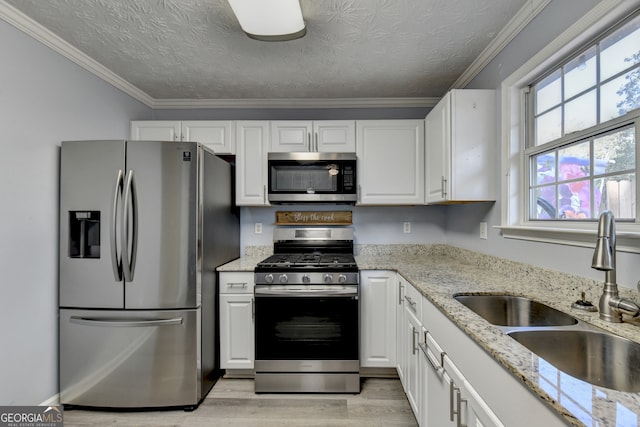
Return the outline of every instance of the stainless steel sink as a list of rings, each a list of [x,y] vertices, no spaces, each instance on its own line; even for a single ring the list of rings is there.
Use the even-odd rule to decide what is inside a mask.
[[[585,330],[523,330],[508,332],[508,335],[560,370],[574,377],[595,385],[626,392],[640,392],[640,344],[614,335],[602,332]]]
[[[568,326],[577,324],[578,322],[575,318],[567,314],[546,305],[527,298],[509,295],[468,295],[460,294],[453,297],[489,322],[495,325],[513,327],[546,326]]]

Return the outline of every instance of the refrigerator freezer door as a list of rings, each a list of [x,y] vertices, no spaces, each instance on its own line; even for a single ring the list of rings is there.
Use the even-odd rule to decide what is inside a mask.
[[[141,141],[129,141],[127,145],[126,175],[123,206],[128,218],[123,221],[123,236],[124,244],[123,269],[125,273],[125,309],[191,308],[199,306],[197,239],[198,217],[198,160],[196,143]]]
[[[185,406],[195,406],[201,398],[199,366],[200,362],[198,324],[199,310],[156,311],[67,310],[63,308],[60,312],[60,400],[62,404],[100,407],[129,408]]]
[[[116,197],[119,175],[124,171],[125,149],[125,141],[81,141],[63,142],[61,152],[60,195],[60,238],[59,305],[65,307],[124,308],[124,287],[118,269],[120,253],[117,251],[116,226],[113,215],[115,203],[120,203],[120,197]]]

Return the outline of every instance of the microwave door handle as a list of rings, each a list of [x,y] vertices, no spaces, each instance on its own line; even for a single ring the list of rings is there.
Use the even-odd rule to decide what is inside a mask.
[[[124,182],[124,173],[120,168],[117,175],[112,207],[111,230],[110,236],[111,254],[112,267],[115,281],[118,282],[122,281],[122,260],[121,253],[118,255],[117,240],[117,236],[119,220],[120,218],[118,209],[119,205],[119,201],[122,196]]]
[[[126,281],[133,281],[136,260],[137,248],[138,221],[137,214],[137,194],[133,170],[130,170],[128,174],[125,187],[123,213],[123,222],[121,238],[122,244],[122,256],[124,267],[124,276]],[[131,212],[131,233],[129,230],[129,215]],[[132,249],[129,254],[129,247]]]

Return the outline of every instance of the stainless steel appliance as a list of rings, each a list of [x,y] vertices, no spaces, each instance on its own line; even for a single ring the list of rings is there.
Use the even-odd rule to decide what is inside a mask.
[[[239,256],[239,217],[233,206],[232,166],[198,143],[108,140],[62,142],[60,187],[59,358],[60,401],[63,405],[119,408],[164,407],[194,408],[212,387],[219,374],[216,340],[216,267]]]
[[[354,204],[357,200],[356,169],[356,153],[350,153],[287,152],[289,153],[268,153],[268,197],[270,202],[274,204],[283,203],[321,203],[325,202]]]
[[[275,228],[274,233],[274,255],[259,263],[255,269],[255,392],[337,392],[356,393],[360,391],[359,361],[359,273],[353,254],[353,230],[349,228]]]

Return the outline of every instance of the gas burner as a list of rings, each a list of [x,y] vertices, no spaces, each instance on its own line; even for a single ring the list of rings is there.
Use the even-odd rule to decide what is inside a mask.
[[[255,284],[264,284],[295,285],[302,284],[358,284],[358,268],[353,255],[353,230],[346,228],[304,228],[292,229],[274,229],[274,254],[258,264],[255,269]]]

